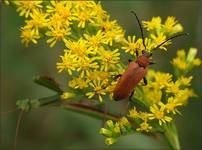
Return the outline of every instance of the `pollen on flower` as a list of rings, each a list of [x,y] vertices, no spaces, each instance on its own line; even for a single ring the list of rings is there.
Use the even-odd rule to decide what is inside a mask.
[[[141,123],[139,128],[135,129],[138,131],[143,131],[148,132],[152,129],[152,125],[151,127],[147,122],[142,122],[144,123]]]
[[[151,21],[143,21],[143,25],[148,31],[153,30],[157,28],[160,28],[161,26],[161,18],[159,17],[153,17]]]
[[[162,125],[164,123],[169,122],[173,119],[171,117],[167,116],[166,117],[165,110],[165,105],[163,103],[159,103],[158,105],[155,104],[152,106],[150,108],[151,113],[149,119],[157,119],[159,121],[159,125]]]
[[[22,27],[21,30],[21,35],[22,41],[21,39],[22,43],[24,43],[26,47],[28,46],[30,42],[34,42],[32,43],[37,44],[37,40],[41,37],[35,32],[33,31],[35,30],[31,30],[31,29],[26,27]]]

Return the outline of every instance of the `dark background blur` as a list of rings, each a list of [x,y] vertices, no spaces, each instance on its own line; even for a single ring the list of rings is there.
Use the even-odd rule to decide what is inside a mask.
[[[104,148],[111,149],[115,148],[124,149],[166,149],[167,147],[162,138],[155,139],[150,137],[138,134],[123,137],[119,139],[118,143],[108,148],[104,144],[104,138],[98,132],[101,126],[101,121],[83,115],[52,107],[47,107],[34,110],[25,115],[20,128],[17,147],[21,150],[34,150],[77,149],[93,149]],[[38,45],[31,44],[29,48],[25,48],[20,41],[20,32],[19,28],[23,25],[23,18],[18,16],[15,8],[1,5],[1,28],[0,32],[1,36],[1,113],[15,108],[15,103],[17,99],[26,98],[37,98],[54,94],[46,89],[36,85],[32,82],[32,78],[37,75],[50,75],[54,77],[65,87],[65,83],[64,74],[57,74],[55,65],[58,60],[58,55],[62,53],[62,48],[58,45],[51,50],[42,39]],[[140,37],[140,32],[135,18],[129,11],[134,10],[138,15],[141,20],[149,20],[154,16],[161,16],[164,22],[167,16],[175,16],[184,27],[186,32],[190,33],[190,37],[183,37],[175,39],[173,43],[169,48],[169,52],[158,51],[154,54],[154,58],[158,63],[153,68],[170,73],[172,69],[169,62],[175,55],[177,49],[184,48],[187,50],[191,47],[195,47],[199,49],[199,54],[201,59],[201,1],[194,0],[186,1],[153,1],[148,1],[102,1],[104,9],[108,11],[112,18],[118,20],[119,24],[125,28],[127,34],[134,34]],[[197,150],[202,148],[201,144],[202,136],[202,122],[201,118],[202,96],[202,76],[201,66],[192,72],[194,77],[192,87],[198,95],[198,98],[191,99],[189,104],[181,110],[183,116],[177,116],[176,119],[181,145],[183,149],[192,149]],[[1,149],[8,150],[13,148],[13,144],[17,118],[18,113],[16,112],[1,116]]]

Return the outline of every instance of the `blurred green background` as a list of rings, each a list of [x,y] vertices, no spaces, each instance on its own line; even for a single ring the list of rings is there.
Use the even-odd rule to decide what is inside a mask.
[[[138,134],[123,137],[119,139],[118,143],[110,147],[104,146],[104,137],[98,134],[99,129],[102,125],[101,121],[79,114],[53,107],[45,107],[39,109],[33,110],[24,116],[20,129],[18,139],[17,149],[24,150],[33,150],[78,149],[143,149],[167,149],[165,142],[159,137],[153,138]],[[17,99],[26,98],[37,98],[54,94],[48,90],[33,83],[32,78],[37,75],[51,75],[65,87],[65,80],[62,74],[57,74],[55,65],[58,60],[58,55],[62,53],[62,47],[58,46],[51,49],[46,45],[45,41],[40,41],[38,45],[32,45],[27,49],[20,43],[20,32],[19,28],[23,25],[23,18],[19,17],[14,7],[1,6],[1,28],[0,32],[1,36],[1,113],[16,108],[15,103]],[[184,48],[187,50],[191,47],[195,47],[199,49],[199,54],[201,59],[201,1],[162,1],[156,1],[102,1],[103,7],[110,14],[112,19],[117,19],[120,25],[125,28],[127,34],[134,34],[140,37],[140,32],[135,18],[129,11],[134,10],[138,15],[141,20],[149,20],[154,16],[161,16],[164,21],[167,16],[175,16],[184,27],[186,32],[190,33],[190,37],[183,37],[175,39],[173,43],[169,48],[169,53],[161,51],[157,51],[154,55],[154,60],[158,63],[151,67],[162,71],[171,72],[172,68],[169,62],[175,55],[177,49]],[[190,100],[189,104],[181,110],[183,116],[176,117],[177,126],[182,149],[192,149],[197,150],[202,148],[201,144],[202,134],[202,122],[201,117],[202,99],[202,73],[201,68],[197,68],[193,73],[194,78],[192,87],[198,95],[198,97]],[[6,115],[1,116],[1,143],[0,145],[2,150],[9,150],[13,148],[14,137],[18,112],[14,112]]]

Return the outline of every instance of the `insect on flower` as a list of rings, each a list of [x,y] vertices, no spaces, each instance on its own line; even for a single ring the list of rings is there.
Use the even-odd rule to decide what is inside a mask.
[[[142,50],[142,55],[138,56],[138,52],[136,50],[136,53],[137,59],[133,61],[129,61],[129,64],[127,68],[123,74],[122,75],[118,75],[115,77],[120,77],[115,88],[113,92],[113,96],[114,100],[121,100],[126,98],[129,97],[129,101],[131,99],[134,93],[134,89],[137,84],[143,79],[145,85],[147,84],[147,80],[146,80],[145,76],[147,72],[147,67],[152,64],[154,64],[150,58],[152,55],[153,54],[147,51],[144,39],[143,30],[140,22],[135,12],[133,11],[131,11],[135,16],[138,22],[141,33],[143,44],[145,50]],[[174,38],[181,36],[188,35],[188,33],[182,33],[171,37],[166,40],[158,45],[153,50],[158,48],[167,42]]]

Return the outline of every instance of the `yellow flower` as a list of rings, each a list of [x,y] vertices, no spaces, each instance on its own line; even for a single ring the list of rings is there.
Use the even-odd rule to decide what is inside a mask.
[[[143,21],[143,25],[145,29],[146,28],[148,31],[156,29],[161,27],[161,18],[159,17],[153,17],[151,21]]]
[[[39,28],[43,28],[46,27],[49,20],[48,18],[47,20],[48,14],[46,13],[44,13],[40,10],[33,10],[33,13],[30,14],[31,20],[26,21],[27,23],[27,27],[32,28],[33,28],[33,30],[37,33],[35,34],[39,34]]]
[[[92,3],[93,15],[97,17],[95,18],[101,19],[99,18],[103,19],[106,19],[107,17],[107,12],[105,10],[104,11],[100,2],[99,1],[96,5],[96,3]]]
[[[168,84],[166,92],[176,94],[179,92],[180,88],[180,82],[176,82],[178,81],[174,82],[171,82]]]
[[[34,42],[32,43],[37,44],[37,39],[41,38],[40,37],[36,32],[35,33],[33,29],[32,31],[29,27],[28,29],[25,25],[25,27],[22,27],[21,30],[21,36],[19,36],[23,39],[21,40],[23,44],[24,43],[26,47],[28,46],[30,42]]]
[[[47,8],[47,12],[49,13],[53,13],[57,14],[63,18],[63,19],[67,19],[67,20],[71,21],[73,17],[71,10],[72,6],[72,2],[70,1],[50,1],[50,4],[52,5],[48,5]]]
[[[134,119],[139,117],[139,113],[137,111],[135,106],[134,108],[129,110],[129,113],[128,117],[130,117]]]
[[[126,126],[130,124],[127,118],[126,117],[122,117],[118,122],[120,127]]]
[[[182,90],[178,90],[180,91],[175,95],[175,100],[176,98],[178,102],[184,104],[182,105],[186,105],[189,98],[192,97],[196,97],[196,95],[192,89],[186,88]]]
[[[46,32],[46,36],[50,36],[51,38],[47,40],[47,43],[51,45],[49,46],[52,47],[56,44],[57,41],[65,40],[65,36],[67,36],[71,34],[71,28],[67,27],[66,28],[62,28],[55,26],[49,26],[48,28],[50,29]]]
[[[94,49],[94,51],[98,51],[97,50],[101,45],[101,44],[105,42],[104,37],[104,35],[102,31],[100,29],[96,34],[96,35],[91,36],[88,34],[84,34],[85,39],[89,42],[87,43],[89,47],[92,47],[90,48]]]
[[[186,86],[190,86],[190,83],[193,78],[192,76],[188,77],[184,77],[182,76],[181,78],[176,81],[180,83],[180,85]]]
[[[108,50],[105,50],[103,47],[99,49],[98,54],[101,56],[98,56],[98,59],[100,59],[101,65],[101,70],[105,71],[109,71],[111,68],[115,68],[115,67],[120,61],[120,53],[118,51],[120,50],[116,49],[112,51]]]
[[[172,58],[174,59],[170,62],[179,69],[182,70],[186,70],[187,66],[187,63],[184,61],[178,58]]]
[[[109,44],[111,47],[113,45],[113,41],[117,42],[121,42],[122,40],[122,39],[124,32],[121,28],[117,28],[119,29],[115,29],[107,31],[106,31],[104,36],[106,41],[106,44]]]
[[[96,61],[95,63],[95,59],[97,58],[92,58],[84,57],[84,58],[79,60],[77,64],[78,64],[78,66],[77,71],[82,73],[80,73],[80,76],[83,77],[87,74],[85,73],[90,71],[89,70],[98,68],[99,67],[97,63]]]
[[[150,115],[149,113],[145,112],[140,112],[139,114],[139,118],[143,120],[145,122],[149,119]]]
[[[150,85],[146,86],[143,88],[144,92],[145,93],[143,99],[141,100],[146,101],[149,105],[153,105],[152,104],[160,102],[162,97],[162,93],[161,89],[157,88],[155,88],[157,86],[153,86],[155,87],[153,89],[152,86],[153,85],[152,82],[150,87]]]
[[[105,141],[106,146],[107,145],[111,145],[115,143],[117,140],[114,138],[106,138]]]
[[[144,131],[148,132],[152,129],[152,125],[151,127],[147,122],[144,122],[140,124],[140,128],[137,128],[136,131]]]
[[[165,41],[166,41],[166,37],[163,33],[159,33],[159,35],[158,33],[156,37],[154,34],[151,34],[151,39],[152,37],[154,44],[155,42],[155,47],[159,45]],[[167,45],[171,44],[171,42],[169,41],[165,43],[158,48],[162,49],[167,50],[165,47]]]
[[[96,26],[97,26],[104,32],[106,32],[110,30],[114,30],[120,27],[118,26],[116,20],[110,21],[109,18],[108,16],[107,20],[103,20],[101,19],[97,21],[101,21],[97,23]]]
[[[91,81],[94,80],[99,79],[100,80],[104,80],[109,79],[109,72],[102,71],[96,70],[92,70],[85,73],[87,73],[87,79]]]
[[[88,10],[90,9],[86,9],[82,10],[79,10],[74,13],[75,18],[73,19],[77,21],[78,21],[78,28],[84,28],[86,25],[86,23],[94,23],[93,16],[94,18],[93,12],[91,11]],[[83,3],[82,1],[81,3]]]
[[[135,39],[137,37],[133,36],[132,37],[130,36],[129,35],[127,39],[129,40],[124,40],[124,46],[121,48],[132,55],[136,54],[137,52],[139,54],[141,51],[142,50],[141,45],[144,45],[142,43],[142,39],[138,39],[136,42]]]
[[[177,52],[177,57],[179,57],[181,59],[185,59],[186,55],[185,50],[183,49],[179,50]]]
[[[89,85],[93,88],[93,91],[89,92],[86,93],[86,96],[90,99],[96,95],[98,96],[100,102],[104,101],[103,100],[102,96],[106,95],[106,89],[105,88],[106,86],[104,82],[100,80],[94,80],[90,82],[89,81]]]
[[[62,60],[62,61],[61,63],[57,63],[56,65],[59,73],[63,71],[64,70],[66,70],[69,75],[72,75],[72,71],[76,70],[77,64],[74,62],[78,61],[75,59],[75,55],[70,54],[66,53],[65,52],[64,56],[60,56]]]
[[[179,111],[175,108],[182,105],[183,104],[177,101],[179,100],[172,98],[174,97],[170,97],[169,96],[168,101],[165,105],[166,112],[168,113],[173,112],[171,113],[176,114],[177,111],[179,114]]]
[[[68,82],[69,87],[77,89],[83,89],[88,87],[88,82],[83,79],[82,77],[77,77],[79,78],[74,78],[74,79]]]
[[[150,106],[150,112],[151,110],[152,114],[151,113],[149,119],[157,119],[159,121],[159,125],[162,125],[162,123],[170,122],[172,119],[171,117],[167,116],[166,116],[165,112],[165,108],[166,108],[164,104],[162,103],[157,104],[161,107],[160,108],[155,104],[152,106]]]
[[[197,58],[193,60],[192,63],[194,66],[200,66],[201,64],[201,59],[199,58]]]
[[[165,22],[165,26],[166,32],[171,33],[175,33],[184,31],[183,30],[183,28],[181,24],[179,24],[175,17],[171,16],[168,16],[168,17]]]
[[[66,92],[64,92],[61,96],[62,99],[67,99],[72,98],[76,96],[74,93]]]
[[[93,55],[97,52],[93,51],[94,50],[90,47],[87,47],[87,41],[81,38],[77,41],[65,40],[65,44],[68,49],[67,49],[64,51],[72,54],[75,54],[76,58],[76,59],[81,60],[85,57],[88,57],[88,55]]]
[[[35,1],[29,0],[22,0],[24,1],[18,0],[20,1],[14,1],[14,3],[17,7],[17,11],[21,13],[18,15],[23,16],[25,16],[27,18],[33,11],[33,10],[37,9],[42,8],[42,5],[43,1],[39,0]]]
[[[149,70],[148,74],[148,78],[152,78],[150,79],[154,81],[149,84],[148,83],[148,87],[155,87],[157,89],[162,89],[166,87],[167,87],[168,83],[172,80],[172,75],[168,73],[164,73],[160,72],[156,71],[158,72],[155,72],[155,76],[153,73],[153,76],[150,72]]]

